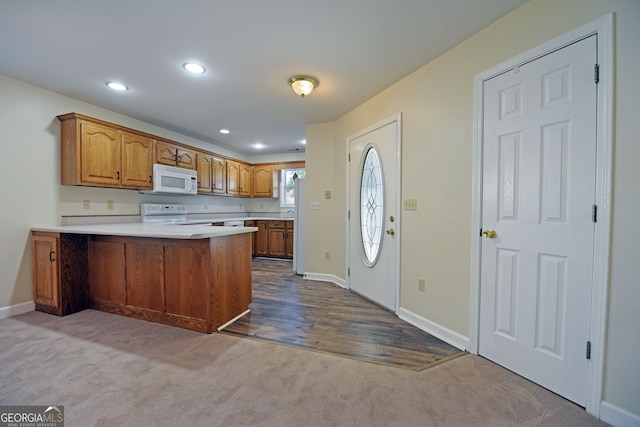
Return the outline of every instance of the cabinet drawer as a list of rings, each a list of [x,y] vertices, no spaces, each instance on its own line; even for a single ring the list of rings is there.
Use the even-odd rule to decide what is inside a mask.
[[[285,221],[269,221],[269,223],[268,227],[271,229],[281,229],[285,228]]]
[[[285,228],[288,230],[293,230],[294,228],[294,222],[292,221],[285,221]]]

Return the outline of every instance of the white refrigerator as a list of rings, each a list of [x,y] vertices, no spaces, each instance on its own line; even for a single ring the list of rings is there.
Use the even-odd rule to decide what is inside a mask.
[[[295,178],[295,188],[294,192],[295,196],[294,240],[294,248],[293,269],[300,275],[304,275],[305,271],[305,246],[306,234],[305,230],[306,226],[305,197],[305,180],[302,178]]]

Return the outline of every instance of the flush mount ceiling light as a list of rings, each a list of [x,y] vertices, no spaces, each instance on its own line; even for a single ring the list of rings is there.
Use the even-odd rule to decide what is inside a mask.
[[[225,134],[229,134],[230,132],[230,130],[228,129],[223,129],[225,128],[221,129],[220,128],[219,133]]]
[[[311,93],[318,84],[317,80],[312,77],[304,75],[296,75],[291,77],[288,82],[292,88],[295,93],[303,97]]]
[[[183,66],[186,70],[192,73],[197,74],[202,74],[206,71],[204,67],[201,65],[194,63],[185,63]]]
[[[128,87],[120,83],[114,82],[107,82],[106,85],[110,88],[117,91],[124,91],[128,90]]]

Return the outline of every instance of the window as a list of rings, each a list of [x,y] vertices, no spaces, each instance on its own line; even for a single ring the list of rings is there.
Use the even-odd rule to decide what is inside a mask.
[[[375,148],[370,147],[366,154],[361,177],[360,207],[361,234],[363,247],[366,258],[365,264],[370,267],[374,265],[378,257],[382,236],[384,198],[383,189],[383,179],[379,156]]]
[[[294,176],[301,178],[305,178],[305,169],[281,169],[280,184],[280,207],[285,208],[289,207],[293,208],[295,205],[295,197],[294,190],[295,186],[294,181]]]

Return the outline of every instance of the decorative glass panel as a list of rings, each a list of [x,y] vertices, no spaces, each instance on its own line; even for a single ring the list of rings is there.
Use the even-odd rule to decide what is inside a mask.
[[[384,197],[383,190],[383,179],[380,161],[376,148],[370,147],[366,153],[362,171],[360,205],[360,214],[362,241],[367,265],[372,266],[377,259],[379,252],[382,238]]]

